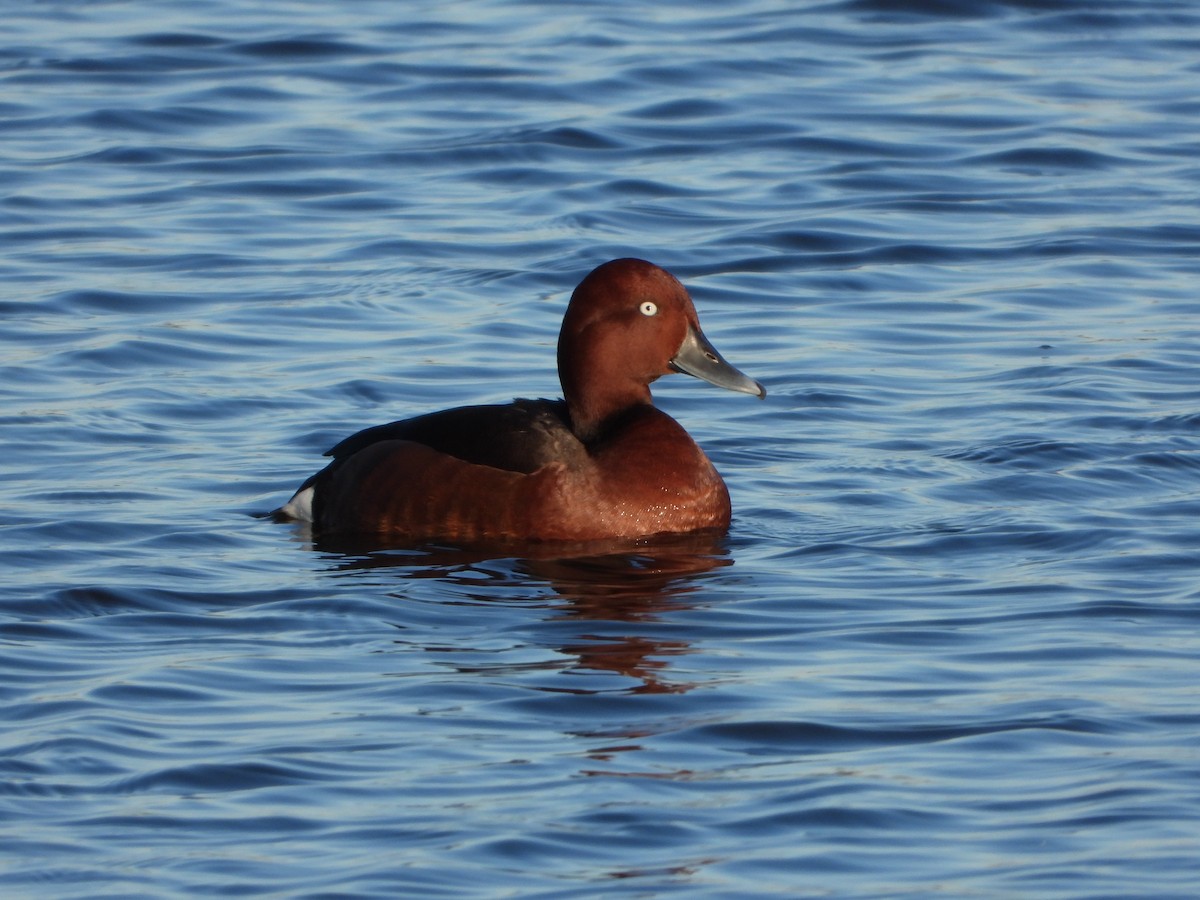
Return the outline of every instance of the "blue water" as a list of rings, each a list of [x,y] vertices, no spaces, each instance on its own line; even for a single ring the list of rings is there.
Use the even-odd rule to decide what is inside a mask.
[[[635,3],[127,2],[13,4],[0,38],[0,892],[7,897],[264,895],[294,897],[1194,897],[1200,870],[1200,10],[1184,0]],[[283,501],[335,441],[363,426],[453,405],[557,394],[553,343],[570,289],[597,262],[634,253],[669,267],[691,287],[709,338],[771,393],[763,403],[678,377],[658,382],[655,396],[707,449],[730,485],[736,520],[723,541],[661,541],[589,557],[522,552],[498,559],[441,548],[312,545],[294,528],[255,517]]]

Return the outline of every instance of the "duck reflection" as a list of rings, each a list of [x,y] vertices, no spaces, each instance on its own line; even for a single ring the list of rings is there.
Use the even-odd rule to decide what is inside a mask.
[[[657,621],[666,612],[691,608],[690,598],[701,586],[704,574],[732,564],[722,534],[693,533],[642,538],[632,541],[561,545],[533,544],[472,547],[427,546],[416,548],[379,546],[379,539],[323,539],[310,544],[315,551],[328,555],[335,571],[388,568],[405,578],[439,579],[478,602],[536,602],[548,610],[542,621],[556,637],[555,650],[575,660],[565,671],[619,674],[636,681],[632,693],[682,693],[695,685],[668,677],[671,659],[691,652],[688,640],[660,635],[642,626]],[[595,689],[561,686],[552,690],[586,694],[599,692]],[[563,640],[562,622],[580,622]]]

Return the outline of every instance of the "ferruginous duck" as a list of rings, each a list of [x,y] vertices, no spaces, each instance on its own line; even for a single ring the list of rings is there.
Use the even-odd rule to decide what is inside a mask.
[[[572,294],[558,339],[557,359],[564,400],[516,400],[509,404],[459,407],[365,429],[343,440],[327,453],[333,461],[310,478],[276,514],[277,518],[310,522],[315,535],[376,534],[417,541],[438,539],[468,543],[509,540],[583,542],[705,530],[725,531],[732,517],[728,489],[704,452],[675,420],[654,406],[649,384],[669,372],[685,373],[730,390],[765,397],[765,388],[726,362],[702,333],[692,300],[682,284],[666,270],[640,259],[619,259],[602,264],[586,276]]]

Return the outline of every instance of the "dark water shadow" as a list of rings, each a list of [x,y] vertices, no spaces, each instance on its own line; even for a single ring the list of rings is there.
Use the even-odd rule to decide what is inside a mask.
[[[724,534],[696,533],[684,535],[664,535],[629,540],[563,544],[509,543],[461,547],[444,545],[390,546],[381,537],[342,537],[313,540],[309,546],[327,559],[331,573],[344,574],[367,570],[390,570],[398,580],[433,579],[446,583],[446,604],[462,603],[464,594],[473,605],[494,603],[534,605],[547,610],[537,625],[535,642],[552,645],[557,652],[575,660],[570,670],[620,674],[637,681],[632,693],[683,693],[695,685],[666,678],[670,658],[692,652],[686,628],[657,627],[667,613],[690,609],[708,574],[733,564]],[[561,688],[569,692],[594,693],[586,688]]]

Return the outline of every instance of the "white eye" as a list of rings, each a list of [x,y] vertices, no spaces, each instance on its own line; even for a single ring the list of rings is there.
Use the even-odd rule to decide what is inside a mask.
[[[654,316],[658,310],[656,304],[650,301],[645,301],[640,305],[639,309],[642,314],[646,316]]]

